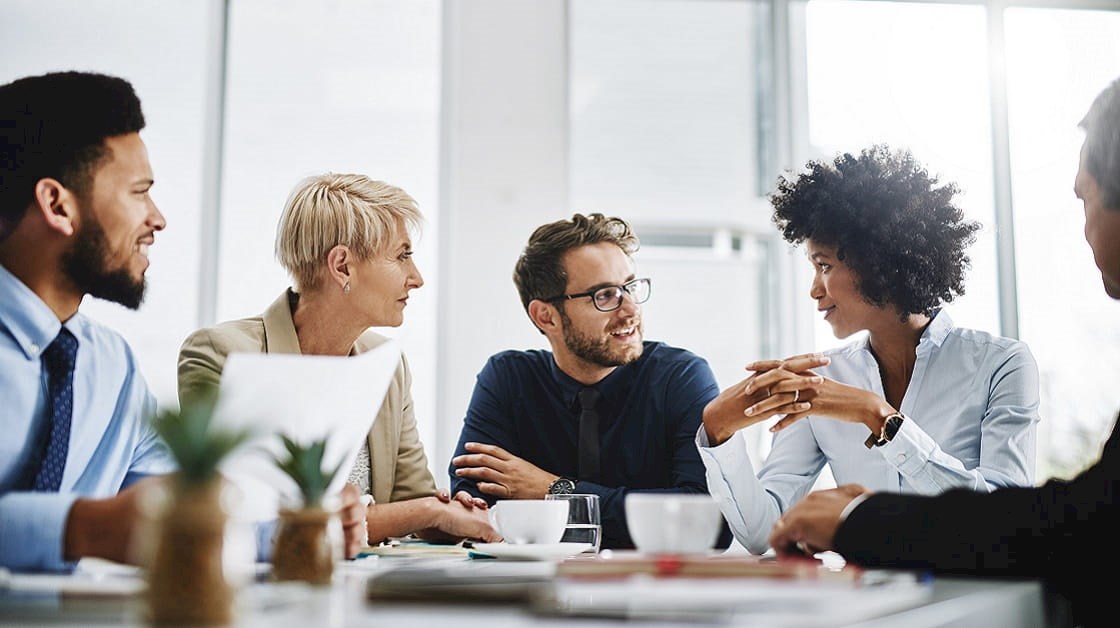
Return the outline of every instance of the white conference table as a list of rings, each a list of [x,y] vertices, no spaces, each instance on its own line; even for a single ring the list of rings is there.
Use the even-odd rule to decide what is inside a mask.
[[[491,628],[514,626],[645,626],[702,625],[743,626],[860,626],[882,628],[919,628],[941,626],[991,628],[995,626],[1046,627],[1042,586],[1035,581],[1006,581],[959,578],[937,578],[919,582],[908,574],[888,574],[886,584],[862,585],[746,579],[668,579],[634,578],[622,581],[575,581],[547,579],[549,564],[444,559],[420,563],[420,569],[440,569],[468,579],[523,576],[521,582],[541,581],[537,591],[548,591],[534,603],[467,601],[470,595],[448,597],[440,592],[420,601],[370,601],[367,592],[370,579],[403,568],[405,558],[341,564],[331,587],[315,587],[290,583],[254,583],[239,591],[235,625],[247,628],[296,628],[389,625],[412,627],[443,626]],[[0,590],[0,626],[43,626],[146,625],[142,597],[110,590],[60,593],[50,586],[22,587],[9,581],[9,588]],[[416,569],[417,561],[411,561],[406,568]]]

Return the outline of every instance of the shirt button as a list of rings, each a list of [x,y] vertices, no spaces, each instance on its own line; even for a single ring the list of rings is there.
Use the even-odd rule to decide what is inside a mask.
[[[38,354],[40,351],[40,347],[36,344],[32,343],[29,347],[30,352],[34,354]]]
[[[896,461],[901,464],[902,463],[906,460],[906,455],[902,453],[898,453],[896,457]]]

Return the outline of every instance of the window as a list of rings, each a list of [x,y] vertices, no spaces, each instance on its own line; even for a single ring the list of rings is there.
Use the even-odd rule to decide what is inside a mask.
[[[413,393],[421,435],[431,434],[435,409],[436,327],[436,281],[439,154],[440,10],[439,1],[306,3],[293,1],[235,0],[230,9],[224,157],[222,183],[217,321],[252,316],[264,310],[290,282],[274,256],[275,227],[289,193],[303,177],[327,172],[358,173],[399,186],[415,198],[426,221],[422,237],[414,242],[417,264],[427,285],[413,294],[402,328],[377,330],[399,339],[413,371]],[[442,460],[433,469],[442,473]]]
[[[326,171],[358,172],[396,184],[415,196],[428,222],[416,245],[417,262],[429,284],[413,298],[405,326],[383,332],[400,338],[415,374],[413,391],[423,432],[435,409],[435,288],[438,196],[441,5],[439,0],[308,3],[291,1],[235,0],[229,1],[224,133],[220,215],[218,247],[210,247],[214,234],[205,230],[206,174],[214,154],[207,151],[208,105],[215,96],[213,88],[224,3],[183,0],[138,4],[128,1],[16,0],[5,4],[0,36],[7,46],[0,60],[0,81],[53,70],[80,69],[119,75],[132,81],[143,103],[148,125],[143,132],[157,181],[152,193],[169,224],[155,239],[147,300],[138,313],[90,298],[83,303],[83,311],[123,333],[138,355],[144,373],[162,405],[177,405],[176,362],[181,341],[198,326],[260,313],[289,283],[272,252],[276,223],[288,193],[302,177]],[[217,285],[199,273],[203,255],[218,253]],[[217,312],[200,320],[199,302],[217,292]]]
[[[643,310],[647,337],[683,347],[707,358],[722,387],[743,379],[745,362],[775,351],[770,339],[775,324],[769,290],[771,249],[777,231],[769,224],[770,206],[759,193],[760,97],[761,93],[759,29],[769,27],[760,3],[715,1],[611,2],[576,0],[570,4],[570,68],[569,91],[571,204],[574,211],[621,216],[632,224],[644,244],[636,257],[640,275],[653,278],[653,296]]]
[[[1039,363],[1041,394],[1037,478],[1070,477],[1093,459],[1114,417],[1116,400],[1110,376],[1120,364],[1120,329],[1114,321],[1116,304],[1102,293],[1088,248],[1081,235],[1080,205],[1071,192],[1082,135],[1075,126],[1095,95],[1120,73],[1120,46],[1113,37],[1120,25],[1120,12],[1068,8],[1078,3],[1053,3],[1064,8],[1007,8],[996,14],[983,3],[872,2],[812,0],[804,7],[808,154],[814,157],[831,157],[837,150],[853,150],[874,141],[910,148],[927,167],[963,188],[960,203],[968,215],[986,225],[971,251],[973,267],[966,285],[967,294],[949,307],[958,324],[999,333],[993,186],[1008,184],[995,178],[992,119],[1006,118],[1010,145],[1010,168],[1019,336],[1029,344]],[[994,76],[988,57],[993,35],[989,19],[1002,19],[1003,48],[994,49],[1006,59],[1006,76]],[[1007,80],[1007,111],[992,110],[989,86]],[[817,324],[818,345],[833,343],[826,325]]]
[[[1115,374],[1120,367],[1120,325],[1117,321],[1117,303],[1104,294],[1089,246],[1084,242],[1082,206],[1071,191],[1084,135],[1076,126],[1096,95],[1120,74],[1120,12],[1026,8],[1005,10],[1007,72],[1020,329],[1038,360],[1042,391],[1039,432],[1040,452],[1039,477],[1070,477],[1094,459],[1117,414]]]
[[[809,153],[811,158],[830,160],[843,151],[855,153],[872,144],[885,143],[896,149],[909,149],[922,164],[943,183],[955,182],[962,192],[955,200],[969,218],[980,221],[983,227],[969,251],[973,269],[966,275],[965,294],[946,308],[957,324],[999,334],[992,183],[990,109],[988,94],[986,18],[983,7],[921,3],[862,1],[812,1],[805,7]],[[848,340],[835,340],[827,323],[816,319],[817,347],[835,346]]]

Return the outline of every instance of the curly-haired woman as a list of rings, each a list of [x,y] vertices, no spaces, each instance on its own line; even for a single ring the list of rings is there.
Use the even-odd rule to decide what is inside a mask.
[[[753,375],[726,390],[706,407],[697,443],[706,466],[709,487],[737,538],[750,551],[760,553],[768,549],[768,535],[785,510],[811,490],[826,462],[838,484],[859,483],[871,490],[934,494],[955,486],[981,491],[1033,483],[1038,399],[1038,368],[1027,346],[1022,342],[956,326],[942,306],[964,292],[963,278],[970,261],[965,251],[980,225],[965,219],[953,200],[958,188],[940,184],[910,154],[875,145],[857,155],[843,154],[830,163],[812,161],[802,176],[781,178],[772,197],[775,223],[790,244],[803,244],[815,271],[809,294],[839,339],[866,329],[867,336],[832,351],[750,364]],[[775,433],[771,453],[757,475],[742,440],[741,429],[777,415],[785,415],[769,429]]]

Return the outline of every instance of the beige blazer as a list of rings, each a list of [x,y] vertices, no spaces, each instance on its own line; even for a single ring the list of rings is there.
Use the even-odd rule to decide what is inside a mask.
[[[410,390],[412,374],[403,355],[385,398],[375,418],[368,436],[371,461],[372,491],[375,502],[386,503],[433,495],[436,489],[418,433]],[[300,350],[291,312],[289,290],[285,292],[259,316],[226,322],[193,332],[182,344],[178,362],[178,393],[180,401],[206,389],[218,385],[226,357],[232,352],[254,352],[299,354]],[[352,355],[367,351],[385,342],[386,338],[368,330],[353,343]]]

